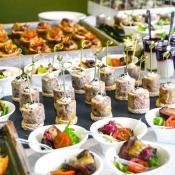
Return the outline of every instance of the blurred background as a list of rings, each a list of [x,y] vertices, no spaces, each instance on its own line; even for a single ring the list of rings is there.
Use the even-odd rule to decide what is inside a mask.
[[[0,23],[6,24],[5,23],[23,22],[27,22],[38,21],[38,13],[46,11],[74,11],[84,13],[86,14],[87,12],[87,0],[0,0],[0,8],[1,6],[0,15]]]

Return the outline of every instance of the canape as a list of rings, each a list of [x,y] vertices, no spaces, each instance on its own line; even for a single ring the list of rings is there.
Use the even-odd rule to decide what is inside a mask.
[[[150,97],[158,96],[159,95],[160,79],[160,75],[156,73],[152,72],[151,74],[151,72],[145,75],[144,76],[142,80],[142,84],[143,88],[147,89],[149,91]]]
[[[97,95],[91,99],[91,119],[96,121],[99,120],[106,118],[114,117],[112,115],[111,99],[109,96],[99,94]]]
[[[85,84],[90,82],[90,75],[89,71],[80,69],[81,70],[74,70],[71,74],[72,85],[75,90],[75,93],[82,94],[86,93],[85,92],[84,88]]]
[[[100,81],[96,79],[92,80],[90,83],[86,83],[85,86],[85,101],[87,104],[91,104],[91,99],[96,95],[99,93],[104,94],[105,96],[106,92],[105,87],[105,83],[102,81]]]
[[[160,86],[159,93],[159,97],[156,102],[156,106],[159,107],[175,107],[175,84],[172,82],[168,82],[166,83],[165,83]]]
[[[148,110],[149,112],[150,106],[150,101],[149,92],[148,90],[141,87],[139,87],[134,89],[130,91],[129,90],[128,97],[128,110],[133,113],[139,114],[143,114],[147,112]]]
[[[76,115],[76,101],[73,99],[69,97],[63,97],[59,99],[56,102],[56,110],[57,114],[55,122],[58,123],[68,123],[70,122],[72,124],[76,124],[78,119]]]
[[[73,21],[66,18],[63,18],[59,24],[58,25],[64,32],[71,33],[74,31],[74,27],[75,23]]]
[[[26,130],[35,130],[35,129],[44,125],[45,116],[44,105],[41,103],[36,103],[32,101],[32,102],[27,103],[22,105],[20,110],[21,110],[22,115],[23,119],[21,124],[23,129]]]
[[[17,37],[18,38],[22,36],[24,32],[27,32],[25,31],[29,30],[29,26],[27,24],[21,23],[14,23],[11,29],[11,33],[13,37]]]
[[[128,95],[129,91],[133,90],[135,86],[135,79],[130,77],[128,73],[124,73],[126,74],[122,74],[121,76],[117,77],[116,82],[115,98],[119,100],[126,100],[128,99]]]
[[[25,77],[19,76],[17,78],[16,76],[16,80],[15,78],[11,83],[12,89],[12,97],[13,101],[19,102],[20,99],[19,96],[21,90],[26,88],[28,86],[27,79]]]
[[[46,75],[42,77],[42,92],[43,96],[49,97],[53,97],[53,89],[57,87],[58,85],[58,77],[55,75],[54,74],[52,71],[51,73],[49,73]]]
[[[38,35],[45,37],[46,34],[49,30],[50,32],[51,26],[48,22],[44,21],[40,21],[42,22],[39,22],[36,28],[36,33],[37,31]]]

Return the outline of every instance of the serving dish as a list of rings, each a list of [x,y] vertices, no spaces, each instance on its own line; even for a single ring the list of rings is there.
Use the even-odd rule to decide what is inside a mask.
[[[22,145],[16,141],[16,138],[18,138],[18,135],[14,125],[12,121],[7,121],[5,122],[0,122],[0,142],[1,154],[6,155],[8,155],[9,159],[9,163],[6,172],[6,174],[15,175],[28,175],[32,173],[31,170],[29,163],[27,159]]]
[[[52,64],[52,63],[45,61],[40,60],[40,61],[34,63],[34,65],[30,64],[27,64],[24,68],[24,73],[26,73],[26,74],[32,71],[33,68],[34,73],[32,73],[32,76],[31,81],[32,85],[40,87],[42,86],[42,78],[43,76],[48,74],[49,72],[49,70],[48,65],[51,64]],[[59,63],[54,63],[53,66],[54,69],[52,73],[55,75],[58,75],[60,72],[60,67]],[[43,73],[41,70],[41,73],[37,73],[36,71],[38,67],[39,68],[40,67],[45,67],[46,69]]]
[[[36,174],[46,174],[50,172],[50,171],[57,170],[60,166],[60,165],[66,161],[66,162],[70,160],[71,159],[75,160],[77,155],[84,150],[80,149],[76,149],[74,150],[64,150],[47,154],[43,156],[36,162],[34,170]],[[101,172],[103,167],[103,163],[101,159],[96,153],[92,152],[90,152],[94,155],[95,161],[95,163],[97,168],[96,171],[91,175],[100,175]]]
[[[52,21],[60,21],[64,18],[67,18],[76,22],[79,22],[79,20],[84,18],[87,16],[83,13],[70,11],[48,11],[46,12],[42,12],[38,14],[39,20]]]
[[[0,66],[0,71],[4,70],[8,70],[8,72],[7,77],[1,78],[0,81],[0,85],[2,89],[2,94],[11,94],[11,82],[18,76],[22,74],[22,70],[16,67],[8,66]]]
[[[153,174],[159,175],[157,174],[161,175],[161,171],[165,169],[169,165],[171,158],[170,154],[164,147],[152,142],[146,141],[142,141],[142,143],[149,145],[155,148],[157,148],[157,154],[160,161],[160,166],[159,166],[148,171],[146,171],[142,173],[137,173],[135,174],[142,175],[155,175]],[[117,154],[118,155],[120,149],[122,145],[121,145],[116,148],[112,147],[107,150],[105,156],[106,161],[116,174],[123,175],[124,173],[121,171],[113,164],[114,158]],[[125,173],[126,174],[128,174],[129,173]]]
[[[14,104],[8,101],[7,101],[1,100],[3,101],[0,101],[1,104],[1,102],[4,103],[6,105],[7,109],[7,114],[6,114],[2,116],[0,116],[0,122],[5,121],[7,121],[11,115],[12,115],[16,108]]]
[[[123,126],[121,127],[130,128],[132,130],[133,130],[135,136],[139,137],[137,138],[142,138],[146,133],[147,132],[147,128],[146,124],[141,121],[135,119],[124,117],[115,117],[113,118],[109,118],[100,120],[93,123],[90,127],[90,131],[93,133],[99,133],[98,129],[102,127],[110,121],[114,121],[119,124]],[[105,153],[109,147],[117,147],[123,144],[125,142],[123,141],[114,141],[110,142],[110,141],[105,139],[104,137],[99,137],[98,135],[94,134],[93,135],[94,139],[99,143],[103,151],[103,153]]]
[[[158,126],[153,123],[153,118],[160,116],[159,111],[162,108],[155,108],[150,110],[145,114],[145,118],[147,122],[152,128],[156,135],[157,140],[160,142],[171,144],[175,144],[175,139],[174,141],[175,135],[175,128],[170,128],[162,126]]]
[[[124,67],[125,69],[126,65],[118,66],[115,67],[111,65],[112,66],[108,65],[106,66],[111,67],[109,68],[114,69],[114,73],[115,71],[116,76],[121,76],[119,75],[124,74],[125,70]],[[123,54],[110,54],[109,53],[108,58],[117,59],[118,62],[122,57],[123,59],[125,55]],[[132,56],[132,61],[135,65],[138,61],[138,58],[134,56],[133,58]],[[102,56],[102,60],[101,58],[103,64],[106,65],[106,57],[105,55],[103,58]],[[108,60],[107,63],[108,64]]]
[[[74,145],[69,146],[57,149],[47,150],[43,150],[37,145],[33,144],[29,144],[30,148],[36,152],[42,154],[47,154],[47,153],[59,151],[60,152],[62,151],[71,149],[72,150],[79,148],[85,143],[88,138],[88,134],[87,134],[85,129],[83,127],[76,125],[70,125],[70,128],[73,128],[76,135],[80,138],[80,142]],[[42,127],[41,127],[31,132],[28,138],[29,142],[35,143],[36,141],[37,143],[39,142],[40,144],[45,130],[49,128],[52,125],[47,125]],[[67,124],[56,124],[58,125],[53,125],[56,126],[59,130],[63,131],[65,129],[66,125]]]

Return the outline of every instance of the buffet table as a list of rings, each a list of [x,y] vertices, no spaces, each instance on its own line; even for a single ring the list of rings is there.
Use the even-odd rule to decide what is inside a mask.
[[[91,125],[94,121],[91,120],[90,117],[91,106],[86,104],[84,101],[84,95],[82,95],[76,94],[77,111],[78,121],[77,125],[79,125],[89,130],[89,129]],[[107,95],[111,97],[112,105],[112,112],[114,117],[128,117],[138,119],[142,118],[142,121],[146,123],[145,119],[144,114],[140,115],[129,113],[127,107],[127,101],[120,101],[115,99],[114,95],[115,91],[110,91],[112,92],[107,92]],[[11,115],[10,120],[12,120],[13,121],[17,131],[20,138],[24,138],[27,139],[31,131],[24,131],[21,126],[22,117],[20,112],[19,109],[19,105],[17,102],[13,102],[11,96],[6,96],[2,98],[15,104],[16,108],[15,112]],[[95,152],[96,153],[103,159],[104,166],[102,175],[113,175],[114,173],[107,164],[106,162],[101,148],[97,141],[92,138],[89,138],[83,146],[82,148],[88,149]],[[56,111],[55,110],[53,104],[53,99],[51,98],[43,97],[41,93],[40,96],[41,103],[43,103],[45,107],[46,118],[45,121],[45,125],[55,124]],[[173,156],[175,153],[175,145],[165,144],[157,142],[156,137],[153,131],[149,128],[147,133],[143,138],[143,140],[152,141],[160,144],[168,150]],[[32,169],[34,168],[35,163],[42,155],[39,154],[30,149],[28,146],[24,145],[25,151]],[[175,157],[172,156],[172,159],[170,163],[169,168],[164,171],[159,175],[165,175],[163,174],[168,173],[169,175],[173,175],[175,171],[175,167],[173,166],[175,163]],[[155,102],[157,98],[158,97],[153,97],[155,98],[151,98],[151,109],[156,107]],[[70,76],[68,73],[66,76],[66,80],[67,84],[70,84]]]

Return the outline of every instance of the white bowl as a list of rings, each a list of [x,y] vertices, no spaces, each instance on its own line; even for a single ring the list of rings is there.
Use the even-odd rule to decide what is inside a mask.
[[[5,103],[8,108],[8,113],[6,115],[2,116],[0,116],[0,122],[5,121],[7,121],[11,115],[12,114],[13,114],[16,108],[14,104],[8,101],[0,100],[3,101]]]
[[[159,145],[152,142],[146,141],[142,141],[143,143],[148,144],[155,148],[157,148],[157,151],[158,157],[160,161],[160,166],[156,168],[149,171],[148,171],[141,173],[136,173],[139,175],[156,175],[154,174],[158,175],[160,173],[161,175],[161,171],[164,169],[166,169],[170,162],[170,153],[165,149],[161,146],[159,146]],[[115,148],[113,147],[109,148],[106,152],[105,157],[106,160],[109,165],[117,175],[122,175],[126,173],[124,173],[114,166],[113,162],[114,158],[114,156],[118,155],[119,151],[121,146],[117,147],[119,148]]]
[[[85,14],[77,12],[69,11],[49,11],[47,12],[42,12],[38,14],[39,20],[50,21],[60,21],[64,18],[66,18],[74,21],[75,22],[79,22],[79,20],[85,18],[86,16]]]
[[[36,162],[34,170],[36,174],[49,174],[50,171],[57,170],[60,166],[60,165],[66,161],[69,161],[71,159],[76,159],[76,156],[84,149],[76,149],[74,150],[64,150],[51,153],[48,154],[43,156]],[[103,163],[101,159],[98,155],[93,152],[91,152],[94,156],[97,169],[96,170],[92,175],[99,175],[101,172],[103,167]]]
[[[72,69],[78,67],[79,69],[80,65],[79,67],[80,63],[80,58],[75,58],[73,59],[67,60],[64,64],[65,67],[69,67],[67,69],[70,73],[74,70]],[[85,70],[89,71],[91,80],[94,78],[94,72],[95,68],[93,67],[91,68],[85,68]],[[83,61],[88,60],[95,60],[95,58],[83,58]],[[99,60],[97,60],[97,64],[102,65],[102,62]],[[97,69],[96,71],[98,71],[98,66]]]
[[[99,133],[98,130],[98,129],[102,127],[110,121],[113,120],[117,123],[121,124],[124,127],[131,128],[129,129],[134,130],[134,135],[139,139],[145,135],[147,131],[147,127],[146,124],[141,121],[135,119],[124,117],[115,117],[113,118],[109,118],[97,121],[93,123],[90,127],[90,131],[94,133]],[[103,153],[105,153],[108,148],[112,146],[117,147],[120,145],[122,145],[124,141],[117,142],[117,141],[112,142],[112,143],[107,141],[102,137],[100,137],[94,134],[93,136],[96,141],[99,142],[100,145],[102,149]],[[139,124],[138,126],[137,123],[139,122]],[[137,127],[138,128],[134,128],[136,127],[137,124]]]
[[[160,116],[159,113],[159,109],[161,108],[155,108],[150,110],[145,114],[145,118],[147,122],[153,129],[156,135],[158,141],[160,142],[172,144],[175,144],[175,128],[172,129],[168,128],[170,129],[160,126],[158,126],[154,125],[153,120],[154,117],[159,116]]]
[[[12,75],[2,79],[0,79],[0,87],[2,88],[2,92],[1,93],[5,95],[11,95],[12,93],[11,82],[18,76],[22,74],[22,70],[16,67],[4,66],[0,66],[0,70],[6,69],[10,71]]]
[[[121,22],[120,24],[123,28],[125,32],[125,35],[131,35],[131,34],[136,32],[137,30],[137,26],[129,26],[123,25]]]
[[[36,152],[41,153],[39,154],[44,154],[57,151],[62,151],[71,149],[75,149],[79,148],[85,143],[88,138],[88,134],[86,133],[86,129],[83,128],[83,127],[76,125],[70,125],[71,128],[74,128],[75,131],[74,131],[79,138],[80,136],[80,142],[74,145],[62,148],[50,150],[43,150],[38,146],[34,144],[29,144],[30,148]],[[45,126],[38,128],[31,132],[28,138],[29,142],[31,141],[32,142],[41,143],[42,138],[45,130],[52,126],[53,125],[48,125],[46,126]],[[63,131],[67,125],[68,124],[59,124],[55,125],[59,130]]]
[[[38,74],[32,74],[32,78],[31,81],[32,85],[40,87],[42,87],[42,77],[47,74],[49,73],[47,72],[48,73]],[[48,62],[41,62],[39,61],[35,63],[34,69],[35,69],[41,65],[46,66],[50,63]],[[59,69],[55,71],[52,72],[56,75],[58,75],[60,72],[60,68],[59,70],[60,66],[59,63],[55,63],[54,62],[53,67]],[[24,67],[24,72],[27,73],[27,72],[32,70],[32,68],[31,64],[29,64]]]
[[[115,67],[107,65],[109,67],[114,70],[116,77],[121,76],[119,75],[124,74],[126,65],[122,66]],[[119,59],[125,56],[122,54],[110,54],[112,55],[108,55],[108,57],[113,58]],[[133,57],[133,62],[135,65],[138,61],[138,58],[137,57]],[[105,66],[106,65],[106,56],[102,58],[102,62]]]

